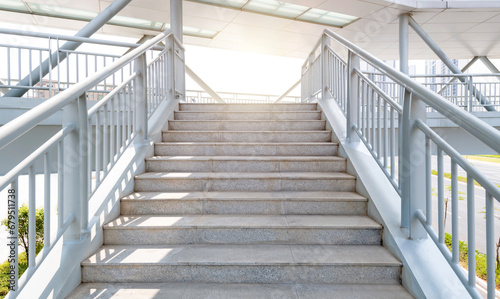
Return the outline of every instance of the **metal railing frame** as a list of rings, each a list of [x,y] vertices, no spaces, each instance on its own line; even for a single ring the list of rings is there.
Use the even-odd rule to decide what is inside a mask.
[[[80,73],[82,71],[82,78],[89,75],[89,69],[93,68],[97,72],[101,67],[105,67],[113,62],[121,56],[117,55],[79,51],[70,49],[64,49],[59,42],[64,41],[72,42],[82,44],[82,43],[125,48],[130,49],[134,49],[140,46],[140,44],[122,42],[75,36],[25,31],[12,29],[0,28],[0,34],[19,36],[24,36],[32,38],[47,39],[47,47],[20,46],[16,45],[2,44],[0,46],[7,51],[7,78],[3,78],[5,82],[0,82],[0,86],[4,95],[8,95],[10,90],[28,90],[48,91],[48,97],[52,97],[58,91],[64,90],[79,81]],[[50,66],[47,71],[47,75],[43,76],[42,69],[38,68],[37,76],[41,79],[37,81],[32,70],[36,65],[36,63],[41,63],[46,56],[48,58]],[[65,59],[75,57],[73,61],[67,59],[64,65],[58,55],[52,55],[56,53],[64,54]],[[22,61],[11,63],[11,60],[15,53]],[[149,49],[155,51],[161,51],[165,48],[157,45]],[[11,69],[17,68],[18,75],[15,78]],[[28,84],[22,85],[23,76],[27,77]],[[103,85],[105,91],[107,87],[115,88],[112,83],[114,79],[107,86]],[[43,87],[42,84],[45,80],[50,83],[49,87]],[[28,64],[29,73],[21,73]],[[85,61],[84,69],[80,70],[80,64]],[[127,75],[130,71],[125,74],[121,74],[122,77]],[[75,82],[71,82],[70,78],[74,78]],[[57,88],[52,87],[53,84],[57,84]],[[41,86],[34,86],[39,82]],[[56,59],[51,56],[58,56]]]
[[[401,227],[408,229],[409,239],[431,238],[436,244],[471,296],[475,298],[482,298],[475,286],[475,271],[469,271],[468,277],[458,262],[458,216],[457,212],[458,194],[458,184],[457,165],[467,171],[468,183],[468,214],[470,218],[467,224],[469,232],[469,269],[475,269],[474,208],[474,181],[478,182],[486,191],[487,259],[487,270],[488,298],[495,298],[495,242],[493,230],[494,210],[493,203],[500,200],[500,190],[444,140],[426,125],[425,105],[429,106],[500,154],[500,132],[422,85],[407,75],[389,66],[382,61],[327,28],[302,67],[302,101],[314,101],[320,97],[324,100],[334,98],[346,117],[346,140],[350,143],[360,141],[364,143],[401,197]],[[451,188],[452,216],[452,255],[444,245],[444,233],[443,216],[444,212],[443,183],[444,174],[442,164],[443,152],[452,158]],[[389,78],[401,87],[400,102],[396,101],[381,90],[360,67],[361,60]],[[437,148],[438,156],[438,234],[431,226],[431,179],[430,159],[433,146]],[[331,48],[330,43],[336,43],[348,51],[347,60],[344,59]],[[396,137],[395,128],[398,123],[398,132]],[[394,172],[398,166],[398,175]]]
[[[30,229],[28,270],[19,282],[17,289],[8,295],[15,298],[62,235],[65,241],[80,240],[88,236],[89,214],[89,199],[129,145],[133,144],[140,146],[148,141],[148,119],[162,101],[184,95],[184,48],[169,30],[159,35],[125,55],[113,63],[20,116],[0,128],[0,149],[5,147],[44,120],[63,109],[63,120],[62,129],[0,179],[0,190],[10,187],[17,194],[19,176],[27,170],[29,178],[29,219]],[[40,257],[35,257],[35,230],[31,226],[35,224],[35,180],[34,163],[40,159],[44,161],[45,209],[45,245]],[[134,67],[134,73],[111,91],[97,104],[88,111],[86,105],[86,92],[131,63]],[[58,229],[55,238],[50,236],[51,227],[50,222],[50,163],[49,150],[57,148],[58,198]],[[148,65],[146,62],[146,53],[162,41],[167,45]],[[16,245],[16,261],[18,256],[18,250]]]

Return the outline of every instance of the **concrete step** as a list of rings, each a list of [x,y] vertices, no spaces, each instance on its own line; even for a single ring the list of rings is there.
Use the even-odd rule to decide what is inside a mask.
[[[104,245],[159,245],[182,244],[321,244],[346,245],[381,245],[381,226],[370,218],[366,216],[296,215],[196,215],[188,216],[121,216],[104,226]]]
[[[82,262],[82,282],[115,282],[126,283],[139,282],[143,283],[156,282],[255,283],[327,283],[340,284],[344,283],[355,284],[400,284],[401,263],[381,246],[377,245],[176,245],[140,245],[105,245],[87,259]]]
[[[413,298],[401,285],[357,284],[241,284],[219,283],[103,283],[82,283],[66,299],[87,299],[96,298],[94,294],[99,294],[98,299],[125,298],[134,299],[175,298],[192,299],[196,298],[215,299],[229,299],[233,298],[250,299],[275,299],[279,298],[296,299],[346,299],[409,299]]]
[[[293,156],[157,156],[146,159],[146,172],[230,172],[236,170],[239,172],[346,172],[346,159],[336,156],[315,156],[311,157],[305,156],[301,157]]]
[[[135,192],[122,198],[120,206],[122,215],[204,215],[217,214],[221,215],[242,214],[265,215],[367,215],[367,199],[354,192],[311,192]]]
[[[284,120],[282,121],[272,120],[268,121],[254,120],[241,121],[237,120],[227,120],[223,121],[215,120],[202,121],[194,120],[174,120],[168,122],[169,130],[195,131],[193,130],[204,131],[299,131],[303,130],[307,131],[316,130],[325,130],[326,126],[326,120],[300,120],[288,121]]]
[[[295,142],[327,142],[331,141],[331,131],[167,131],[162,134],[162,142],[262,142],[267,143],[274,142],[278,143]]]
[[[179,172],[152,172],[139,175],[135,177],[135,191],[141,192],[144,191],[156,192],[161,191],[175,192],[186,191],[290,191],[345,191],[354,192],[356,180],[354,176],[344,173],[293,172],[288,173],[236,172],[227,173],[207,172],[192,173],[188,172],[183,173]]]
[[[338,144],[329,142],[316,142],[280,143],[266,143],[244,142],[239,143],[231,142],[222,143],[212,142],[171,142],[167,143],[155,143],[155,156],[175,156],[179,155],[186,156],[186,155],[193,156],[334,156],[338,154]]]
[[[267,111],[241,111],[219,112],[215,111],[213,112],[191,111],[176,111],[174,114],[174,120],[250,120],[321,120],[321,111],[279,111],[275,112]]]
[[[306,111],[317,110],[317,103],[280,103],[276,104],[248,103],[221,104],[215,103],[216,104],[194,103],[181,103],[179,106],[181,111],[248,111]]]

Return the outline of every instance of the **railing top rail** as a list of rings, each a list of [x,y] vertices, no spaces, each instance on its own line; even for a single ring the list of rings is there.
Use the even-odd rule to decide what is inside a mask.
[[[455,78],[462,77],[471,77],[469,76],[476,77],[493,77],[500,76],[500,73],[466,73],[462,74],[416,74],[408,75],[412,78],[429,77],[457,77]],[[364,74],[375,75],[385,75],[384,73],[373,71],[363,71]]]
[[[477,74],[471,73],[467,73],[463,74],[431,74],[427,75],[423,74],[414,75],[410,75],[410,77],[414,78],[427,77],[456,77],[454,78],[463,77],[493,77],[500,76],[500,73],[481,73]]]
[[[108,77],[108,74],[115,72],[132,61],[166,37],[171,34],[170,29],[158,35],[125,55],[110,65],[104,68],[71,87],[58,94],[41,104],[23,114],[0,128],[0,149],[4,147],[19,137],[42,121],[50,116],[78,97],[86,91]]]
[[[398,83],[416,95],[427,104],[446,117],[467,131],[497,152],[500,152],[500,132],[469,113],[459,108],[445,99],[445,98],[435,93],[414,80],[407,75],[391,67],[376,57],[332,31],[326,28],[324,34],[341,44],[373,66],[387,75],[394,81]]]
[[[35,32],[20,30],[12,29],[0,28],[0,34],[4,34],[20,36],[25,36],[39,38],[56,39],[70,41],[87,43],[105,45],[122,47],[129,48],[136,48],[142,45],[140,44],[130,43],[115,41],[106,40],[90,38],[74,36],[53,34],[40,32]],[[153,48],[155,50],[163,50],[163,47],[158,46]],[[177,41],[178,45],[180,43]]]

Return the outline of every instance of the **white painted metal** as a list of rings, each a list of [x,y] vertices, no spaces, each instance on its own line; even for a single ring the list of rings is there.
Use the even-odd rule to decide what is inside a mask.
[[[172,48],[170,53],[177,52],[177,57],[174,61],[178,66],[183,64],[183,48],[171,33],[166,32],[159,35],[116,61],[111,65],[92,75],[0,128],[0,147],[4,147],[48,117],[56,113],[63,107],[63,129],[56,134],[0,180],[1,190],[17,181],[17,177],[25,170],[29,169],[30,185],[30,254],[28,271],[21,281],[21,291],[49,255],[63,233],[65,242],[80,242],[88,238],[90,233],[89,222],[89,201],[111,172],[114,166],[134,139],[142,145],[148,138],[148,118],[161,103],[168,99],[166,68],[159,67],[170,62],[167,58],[169,48],[162,52],[147,65],[145,53],[166,38],[171,41]],[[50,241],[50,212],[46,213],[45,230],[48,239],[41,258],[35,258],[35,196],[35,174],[34,163],[41,159],[48,163],[48,153],[55,146],[58,150],[57,168],[58,172],[58,232],[56,238]],[[116,73],[123,73],[123,69],[131,68],[134,63],[136,67],[132,76],[125,78],[123,82],[110,92],[96,105],[87,111],[87,104],[86,92],[102,82],[106,87],[106,80],[114,81]],[[50,209],[48,188],[45,190],[45,209]],[[95,164],[91,162],[92,152],[96,155]],[[48,174],[48,167],[45,166],[45,179]],[[148,81],[147,72],[154,78]],[[172,75],[180,71],[174,67]],[[183,90],[177,89],[178,95]],[[114,180],[120,180],[119,175]],[[135,119],[131,118],[134,112]]]
[[[361,69],[354,69],[355,77],[361,84],[356,88],[360,94],[355,99],[349,98],[347,109],[343,107],[342,102],[333,92],[332,95],[346,115],[346,127],[348,131],[353,128],[383,171],[401,196],[401,226],[409,228],[409,238],[420,239],[430,236],[472,297],[479,298],[480,296],[475,286],[463,272],[458,262],[458,237],[452,238],[454,252],[452,256],[444,244],[444,170],[442,166],[443,152],[453,159],[452,168],[451,202],[452,210],[452,233],[458,236],[458,198],[457,167],[459,166],[488,191],[487,197],[491,202],[500,200],[500,192],[497,187],[461,156],[458,152],[426,125],[426,105],[436,110],[465,130],[474,135],[500,154],[500,132],[459,108],[404,74],[390,67],[370,54],[329,30],[325,31],[320,41],[322,45],[326,37],[346,48],[349,57],[356,55],[366,64],[376,69],[392,80],[399,90],[404,90],[404,97],[395,101],[382,90]],[[317,43],[303,67],[302,76],[303,100],[311,101],[323,90],[330,91],[330,87],[313,85],[308,82],[318,81],[329,85],[331,80],[321,80],[326,76],[338,76],[339,69],[344,74],[339,77],[346,82],[351,71],[340,69],[337,65],[329,66],[325,59],[333,50],[326,47],[319,50]],[[399,177],[396,181],[392,170],[396,166],[383,161],[384,156],[383,151],[384,145],[382,133],[388,131],[383,127],[388,121],[388,106],[397,113],[399,134],[398,142],[390,144],[399,159]],[[432,146],[437,146],[438,156],[438,234],[435,233],[424,211],[429,214],[433,211],[429,208],[431,188],[429,184],[431,174],[429,165]],[[487,220],[490,244],[494,244],[492,220]],[[356,116],[348,112],[349,106],[356,102],[359,112]],[[489,284],[489,296],[494,296],[494,282],[491,278]],[[328,74],[317,73],[314,68],[318,62],[325,64],[317,68]],[[470,232],[474,231],[475,222],[468,222]],[[402,45],[402,57],[406,57],[406,47]],[[488,259],[492,259],[494,252],[490,249]],[[390,126],[394,130],[394,122],[391,115]],[[494,268],[494,262],[489,261],[489,269]],[[481,128],[481,132],[476,131],[473,127]],[[322,96],[322,101],[328,100]]]

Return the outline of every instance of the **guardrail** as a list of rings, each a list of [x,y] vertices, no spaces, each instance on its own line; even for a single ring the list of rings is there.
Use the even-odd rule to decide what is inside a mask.
[[[29,179],[29,267],[17,285],[17,273],[15,279],[17,288],[8,296],[15,297],[34,273],[60,237],[64,235],[64,240],[78,240],[88,234],[89,214],[89,199],[98,188],[129,145],[133,142],[139,145],[144,144],[148,138],[147,120],[163,100],[184,96],[184,49],[181,43],[168,31],[159,35],[88,77],[56,95],[0,128],[0,150],[47,118],[63,109],[63,120],[62,129],[13,169],[0,179],[0,190],[9,189],[8,193],[17,195],[24,190],[18,190],[18,177],[27,170]],[[43,161],[44,208],[45,212],[44,230],[45,234],[43,251],[36,258],[35,253],[35,172],[35,164],[39,161]],[[113,87],[98,104],[87,110],[87,93],[95,90],[96,86],[102,86],[107,82],[113,82]],[[54,195],[58,198],[57,215],[57,230],[56,236],[51,236],[51,219],[55,216],[51,213],[50,200]],[[12,218],[13,229],[11,233],[13,239],[17,240],[18,231],[17,222],[17,197],[15,197]],[[163,42],[167,45],[147,63],[146,53]],[[51,169],[57,169],[57,194],[51,192]],[[48,151],[57,150],[57,159],[51,159]],[[15,248],[15,260],[18,260],[17,242]],[[130,70],[130,76],[124,77],[125,70]]]
[[[493,107],[498,110],[500,107],[500,81],[497,80],[500,74],[465,74],[461,75],[451,74],[421,75],[409,75],[415,80],[434,92],[442,96],[452,103],[465,110],[471,112],[475,112],[488,111],[485,106]],[[376,83],[387,95],[396,100],[400,98],[401,90],[399,85],[383,74],[371,72],[365,72],[372,82]],[[482,103],[477,100],[479,94],[489,100],[488,104]],[[431,112],[436,112],[429,105],[426,111]],[[463,82],[456,79],[462,78]]]
[[[60,41],[83,42],[87,44],[101,45],[109,52],[116,52],[117,48],[131,49],[139,47],[137,44],[53,34],[41,33],[7,29],[0,29],[0,36],[7,42],[14,38],[17,43],[22,35],[24,45],[0,43],[0,64],[4,66],[0,71],[0,91],[3,95],[10,89],[27,89],[28,93],[23,97],[34,98],[49,98],[74,85],[83,79],[110,65],[118,59],[121,55],[63,49]],[[128,67],[104,80],[101,84],[94,87],[92,98],[97,99],[102,98],[104,94],[115,88],[117,83],[121,82],[132,74],[132,68]],[[150,49],[147,57],[149,62],[162,49],[159,45]],[[47,59],[49,63],[48,75],[43,76],[41,65]],[[28,78],[28,85],[19,84],[24,78]],[[39,44],[44,46],[33,46],[28,44]],[[35,80],[34,77],[41,78],[41,80]],[[54,57],[54,53],[60,54]],[[59,59],[63,56],[67,59]]]
[[[327,28],[302,67],[302,101],[334,98],[346,116],[347,142],[363,142],[401,197],[401,227],[408,228],[410,238],[415,239],[431,237],[473,298],[482,298],[475,286],[475,271],[469,271],[468,275],[459,264],[458,213],[458,181],[457,168],[461,167],[467,174],[467,189],[468,269],[476,269],[475,238],[474,181],[482,186],[486,191],[485,212],[487,250],[487,284],[488,298],[495,298],[495,270],[494,201],[500,201],[500,189],[463,158],[459,153],[434,131],[426,125],[426,112],[427,106],[440,113],[500,154],[500,132],[452,103],[442,96],[388,65],[352,43],[331,31]],[[450,189],[452,209],[452,254],[444,244],[445,188],[443,181],[445,174],[443,167],[443,153],[451,157],[451,184]],[[368,66],[384,76],[394,84],[396,92],[391,94],[373,79],[372,73],[361,69],[361,65]],[[438,154],[437,184],[432,181],[431,156],[433,152]],[[438,223],[432,227],[432,211],[435,204],[432,200],[433,189],[437,190]],[[347,57],[342,57],[331,48],[332,42],[347,50]]]
[[[281,97],[279,95],[257,94],[247,93],[225,92],[218,92],[218,93],[225,103],[273,103]],[[186,90],[186,94],[185,101],[192,103],[217,103],[217,101],[210,95],[207,92],[199,90]],[[287,95],[280,100],[281,103],[300,103],[302,99],[298,96],[289,96]]]

